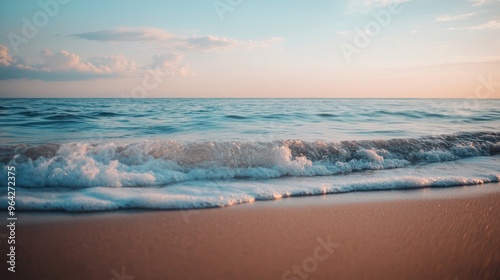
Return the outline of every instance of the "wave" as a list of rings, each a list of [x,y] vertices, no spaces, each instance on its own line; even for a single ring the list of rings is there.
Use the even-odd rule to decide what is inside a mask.
[[[0,147],[0,167],[5,170],[8,165],[14,165],[18,173],[23,175],[17,178],[19,184],[26,188],[44,188],[51,187],[74,188],[103,187],[140,187],[168,185],[180,182],[202,180],[239,179],[246,178],[265,179],[289,176],[308,177],[344,174],[365,170],[384,170],[431,163],[457,160],[469,157],[490,156],[500,153],[500,132],[463,132],[456,134],[403,139],[347,141],[337,142],[291,140],[268,142],[213,142],[181,142],[170,140],[150,140],[132,143],[104,142],[100,143],[78,142],[59,144],[28,145],[22,144]],[[6,172],[2,172],[0,178],[5,181]]]
[[[256,180],[217,180],[184,182],[162,187],[136,188],[114,188],[100,187],[73,189],[63,188],[42,188],[30,189],[20,188],[16,189],[16,210],[34,210],[95,211],[99,211],[123,209],[188,209],[222,207],[251,202],[258,200],[272,200],[287,197],[345,193],[355,191],[364,191],[406,189],[437,187],[465,186],[499,182],[500,178],[499,169],[499,160],[495,157],[475,157],[452,162],[428,164],[417,168],[409,168],[382,170],[378,171],[374,174],[370,171],[346,174],[342,176],[320,177],[289,177],[276,179]],[[4,195],[0,200],[0,205],[6,208],[8,199]]]

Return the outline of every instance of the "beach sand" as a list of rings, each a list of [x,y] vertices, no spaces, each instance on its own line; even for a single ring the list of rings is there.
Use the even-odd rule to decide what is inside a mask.
[[[281,199],[276,202],[262,202],[225,208],[184,211],[135,211],[89,214],[42,214],[26,219],[39,221],[20,223],[17,229],[16,276],[2,279],[211,279],[500,279],[500,192],[496,191],[474,195],[448,196],[447,192],[461,193],[458,189],[446,190],[427,190],[390,192],[372,192],[379,198],[372,201],[349,201],[367,194],[361,193],[315,197]],[[407,195],[416,199],[400,199]],[[494,188],[500,188],[500,184],[495,184]]]

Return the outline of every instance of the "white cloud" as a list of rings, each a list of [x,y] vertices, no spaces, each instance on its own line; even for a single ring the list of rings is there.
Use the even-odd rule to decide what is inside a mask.
[[[110,56],[98,56],[90,58],[88,61],[96,67],[100,69],[106,73],[122,73],[136,70],[136,64],[128,60],[122,53],[118,55]]]
[[[231,49],[240,48],[269,47],[274,44],[282,42],[282,38],[277,37],[256,41],[243,41],[229,38],[213,36],[185,36],[175,35],[159,29],[151,28],[134,28],[126,27],[113,30],[104,30],[92,32],[88,32],[68,35],[75,38],[99,41],[131,41],[154,42],[159,43],[162,49],[178,51],[223,51]]]
[[[114,30],[104,30],[91,32],[87,32],[68,35],[71,37],[90,40],[99,41],[156,41],[163,40],[174,37],[173,35],[166,32],[160,29],[152,28],[137,28],[124,27]]]
[[[135,63],[129,60],[122,54],[110,56],[100,56],[92,57],[85,61],[80,58],[77,54],[62,50],[54,53],[49,50],[41,50],[41,56],[43,60],[42,64],[29,65],[20,57],[12,58],[6,46],[0,45],[0,80],[13,79],[65,80],[82,80],[100,78],[107,78],[125,76],[134,76],[139,75],[148,69],[155,69],[160,70],[168,76],[186,76],[189,72],[189,65],[184,62],[184,56],[178,55],[157,55],[153,57],[153,64],[142,68],[137,68]]]
[[[470,0],[468,1],[473,3],[473,6],[480,6],[491,3],[496,2],[500,2],[500,0]]]
[[[158,71],[163,76],[191,76],[190,66],[185,61],[185,56],[177,53],[189,51],[196,52],[219,51],[225,51],[233,49],[265,48],[284,41],[279,37],[274,37],[263,40],[252,40],[246,41],[214,36],[181,36],[172,34],[160,29],[152,28],[138,28],[125,27],[116,29],[72,34],[68,37],[105,42],[145,42],[154,43],[158,49],[164,50],[170,54],[162,54],[153,56],[153,63],[141,68],[136,68],[135,64],[127,60],[124,55],[110,56],[100,56],[91,58],[84,62],[77,55],[64,51],[54,54],[45,51],[43,55],[46,61],[43,65],[38,65],[37,69],[49,72],[72,72],[92,74],[91,79],[97,75],[101,77],[131,75],[135,72],[139,76],[141,71]],[[9,77],[13,75],[3,75]],[[65,76],[64,79],[71,78]]]
[[[41,69],[46,69],[51,72],[68,71],[82,72],[95,73],[105,73],[102,69],[97,67],[89,62],[83,62],[79,56],[73,53],[64,50],[54,53],[48,50],[44,50],[41,52],[44,60],[44,63],[38,66]]]
[[[214,36],[179,36],[154,28],[119,28],[115,30],[106,30],[68,35],[75,38],[106,42],[123,41],[154,42],[159,48],[169,53],[152,56],[152,64],[142,67],[137,67],[135,63],[129,60],[122,54],[110,56],[97,56],[84,60],[78,54],[63,50],[54,53],[48,49],[41,52],[42,63],[35,65],[26,64],[21,57],[12,58],[6,46],[0,45],[0,80],[11,79],[68,80],[82,80],[89,79],[144,75],[146,71],[158,71],[164,76],[191,76],[190,66],[185,61],[185,56],[177,52],[190,51],[202,52],[211,51],[223,51],[235,49],[265,48],[284,41],[279,37],[274,37],[263,40],[246,41]]]
[[[492,20],[485,23],[478,25],[462,27],[450,28],[450,30],[465,30],[472,31],[483,30],[487,30],[500,29],[500,20]]]
[[[13,58],[9,55],[8,51],[9,51],[7,47],[2,45],[0,45],[0,66],[10,66],[13,61]]]
[[[444,22],[457,20],[461,20],[466,19],[475,15],[477,14],[475,13],[466,13],[468,14],[454,15],[455,16],[449,15],[444,15],[440,16],[435,19],[436,22]]]
[[[189,64],[185,63],[184,59],[184,55],[178,54],[163,54],[159,55],[153,55],[153,63],[145,68],[148,69],[152,69],[162,72],[164,76],[180,76],[184,77],[192,75],[191,74],[190,68]]]
[[[164,45],[163,48],[170,49],[181,50],[204,51],[224,51],[235,48],[239,47],[240,43],[239,41],[227,38],[212,36],[205,36],[203,37],[193,36],[186,38],[179,38],[171,40]]]

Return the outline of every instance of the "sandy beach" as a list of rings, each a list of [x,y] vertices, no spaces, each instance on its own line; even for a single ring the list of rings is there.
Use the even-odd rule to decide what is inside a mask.
[[[15,278],[11,273],[7,279],[253,279],[500,279],[500,191],[491,191],[477,194],[471,187],[467,190],[447,189],[362,193],[286,199],[217,209],[181,211],[145,211],[84,214],[38,214],[28,218],[17,228],[18,251]],[[357,198],[371,195],[375,200],[352,202]],[[489,188],[499,188],[500,184],[490,184]],[[406,195],[411,199],[400,199]]]

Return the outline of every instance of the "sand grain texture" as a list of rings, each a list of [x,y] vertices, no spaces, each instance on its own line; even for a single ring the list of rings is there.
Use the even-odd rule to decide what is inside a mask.
[[[211,209],[195,212],[165,211],[96,215],[68,220],[25,225],[17,229],[18,248],[16,277],[2,279],[113,279],[112,269],[120,273],[123,267],[127,275],[140,279],[282,279],[283,273],[294,265],[301,265],[303,260],[311,256],[318,245],[317,237],[325,239],[329,236],[333,242],[341,244],[325,261],[319,262],[317,270],[308,274],[308,279],[500,279],[500,193],[470,198],[392,201],[352,204],[285,207],[261,207],[259,203],[220,209]]]

